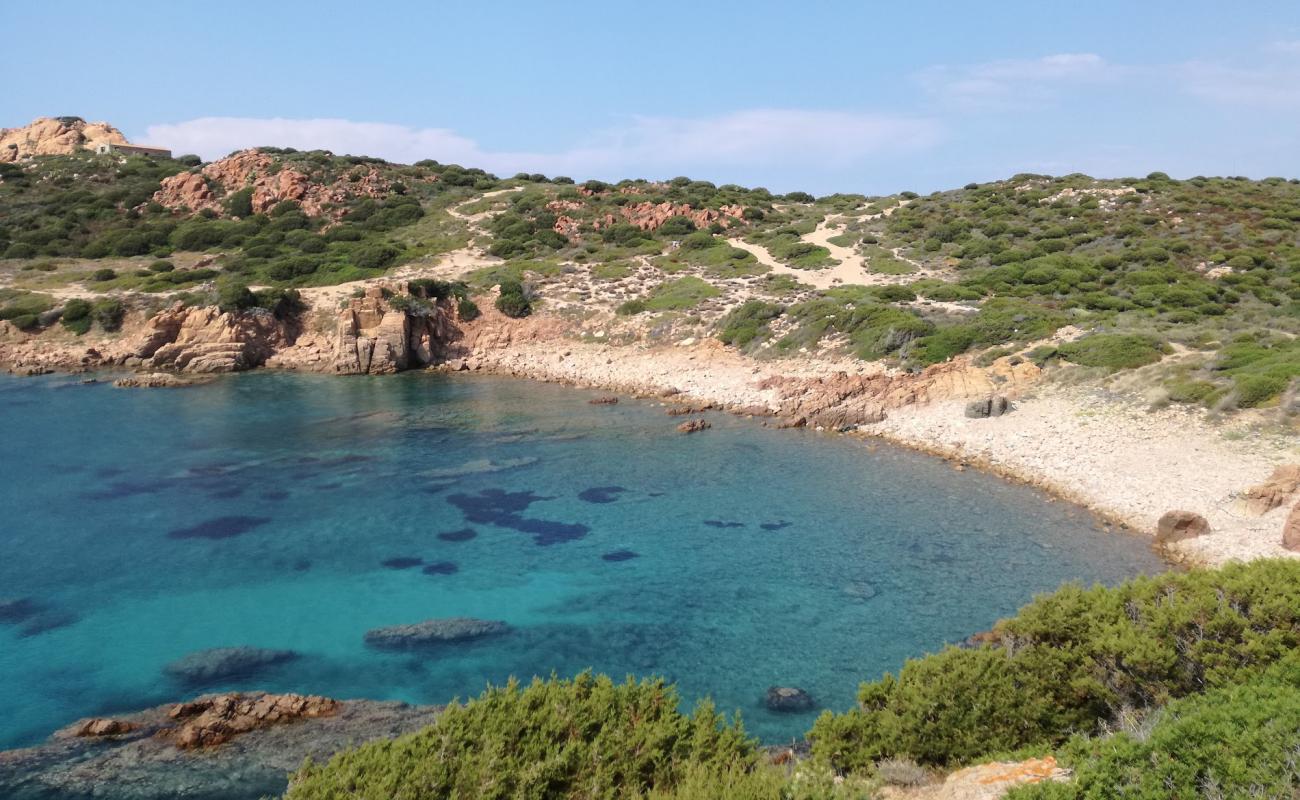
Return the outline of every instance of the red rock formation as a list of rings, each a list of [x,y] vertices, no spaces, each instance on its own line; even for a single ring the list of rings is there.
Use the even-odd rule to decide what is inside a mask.
[[[200,172],[185,172],[165,179],[152,199],[170,209],[187,209],[194,214],[205,209],[224,214],[224,197],[248,187],[253,189],[251,201],[253,213],[263,213],[284,200],[296,201],[307,215],[316,216],[328,213],[340,218],[349,199],[360,196],[380,198],[390,194],[391,186],[373,166],[356,180],[342,179],[329,184],[316,183],[306,174],[286,165],[276,170],[276,160],[270,155],[251,148],[206,165]]]
[[[685,216],[692,220],[698,228],[706,228],[716,221],[727,227],[742,217],[744,207],[737,205],[722,206],[719,210],[707,209],[693,209],[689,204],[655,203],[644,202],[620,207],[620,212],[626,221],[642,230],[651,231],[656,230],[669,218],[675,216]]]
[[[12,162],[38,155],[67,155],[82,149],[92,149],[100,143],[127,144],[126,138],[118,129],[104,122],[90,123],[75,117],[39,118],[25,127],[0,129],[0,162]]]
[[[176,747],[183,750],[210,747],[222,744],[237,736],[256,730],[299,720],[333,715],[340,707],[339,702],[330,698],[292,694],[275,695],[271,694],[252,695],[226,694],[179,704],[169,711],[169,717],[179,723],[177,727],[160,731],[156,736],[172,740]]]
[[[1158,520],[1156,539],[1157,544],[1167,544],[1191,538],[1195,538],[1209,533],[1210,529],[1208,522],[1203,516],[1185,510],[1175,510],[1166,513]]]

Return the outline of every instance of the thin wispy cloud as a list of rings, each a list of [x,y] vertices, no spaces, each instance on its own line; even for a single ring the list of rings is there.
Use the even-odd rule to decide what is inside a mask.
[[[246,147],[270,145],[300,149],[325,149],[342,154],[369,155],[407,163],[431,157],[442,162],[478,166],[504,175],[520,171],[583,175],[667,175],[705,167],[767,167],[775,165],[820,170],[853,167],[876,158],[926,150],[942,140],[943,130],[937,121],[919,116],[829,110],[755,109],[702,118],[684,118],[641,116],[597,132],[567,148],[555,152],[503,151],[481,147],[476,141],[446,128],[416,128],[394,124],[334,119],[310,119],[210,117],[148,127],[143,141],[212,159]]]
[[[1111,63],[1096,53],[1059,53],[1032,59],[1008,59],[963,66],[937,65],[921,71],[914,77],[928,95],[945,105],[961,108],[1007,108],[1047,102],[1063,97],[1073,88],[1083,85],[1113,83],[1123,76],[1125,68]]]

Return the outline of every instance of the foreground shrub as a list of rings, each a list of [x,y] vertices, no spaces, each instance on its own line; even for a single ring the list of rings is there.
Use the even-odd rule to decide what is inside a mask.
[[[91,313],[92,308],[90,303],[80,298],[68,300],[64,305],[60,320],[63,326],[81,336],[90,330],[92,323]]]
[[[1071,800],[1087,798],[1293,798],[1300,783],[1300,671],[1292,658],[1282,671],[1244,685],[1215,690],[1171,703],[1130,729],[1105,737],[1076,737],[1059,752],[1063,762],[1075,770],[1074,780],[1063,784],[1043,784],[1014,791],[1008,800]]]
[[[521,282],[514,280],[505,280],[500,283],[499,295],[495,302],[495,307],[505,315],[512,318],[520,318],[528,316],[532,310],[531,303]]]
[[[1038,599],[993,629],[999,645],[966,650],[954,648],[907,662],[899,674],[860,687],[860,708],[842,715],[823,714],[811,731],[814,752],[839,768],[865,770],[878,759],[906,755],[928,764],[964,763],[990,753],[1034,745],[1052,745],[1077,732],[1091,733],[1126,708],[1154,707],[1189,694],[1241,682],[1264,671],[1300,645],[1300,561],[1276,560],[1231,565],[1217,571],[1199,571],[1137,579],[1118,588],[1068,586]]]
[[[294,778],[286,797],[292,800],[347,797],[362,800],[432,800],[436,798],[634,798],[652,790],[671,793],[686,777],[748,770],[756,760],[755,748],[738,722],[730,724],[706,702],[688,716],[678,712],[679,699],[674,689],[655,679],[616,685],[608,678],[587,673],[570,680],[535,680],[524,689],[513,680],[504,688],[491,688],[467,705],[451,705],[429,729],[393,740],[376,742],[337,755],[324,765],[307,764]]]

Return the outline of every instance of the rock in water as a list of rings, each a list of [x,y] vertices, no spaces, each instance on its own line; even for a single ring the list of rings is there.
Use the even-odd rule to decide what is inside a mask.
[[[1011,405],[1005,396],[995,395],[987,398],[970,402],[965,406],[965,416],[969,418],[981,418],[998,417],[1003,415],[1011,410]]]
[[[1210,529],[1208,522],[1203,516],[1185,510],[1174,510],[1163,515],[1158,522],[1156,540],[1158,544],[1168,544],[1186,539],[1195,538],[1209,533]]]
[[[682,423],[677,426],[677,431],[689,434],[702,431],[711,427],[711,425],[707,420],[701,419],[693,419]]]
[[[615,396],[601,396],[589,400],[588,403],[592,405],[615,405],[619,403],[619,398]]]
[[[764,701],[767,708],[773,711],[782,712],[802,712],[811,710],[816,706],[812,697],[806,690],[796,687],[781,687],[773,686],[767,690]]]
[[[390,626],[371,630],[366,633],[364,639],[368,646],[385,649],[405,649],[447,643],[461,642],[488,636],[503,634],[511,630],[506,622],[460,617],[428,620],[412,624]]]
[[[239,646],[208,649],[195,652],[165,666],[163,670],[165,674],[189,684],[197,685],[226,680],[249,677],[266,667],[296,659],[300,656],[294,651]]]

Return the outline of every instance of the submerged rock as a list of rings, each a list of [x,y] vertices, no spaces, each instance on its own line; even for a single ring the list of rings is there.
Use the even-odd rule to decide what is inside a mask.
[[[507,633],[511,627],[505,622],[462,617],[427,620],[419,623],[383,627],[368,631],[363,638],[368,646],[384,649],[405,649],[438,644],[460,642]]]
[[[1195,538],[1209,533],[1210,529],[1208,522],[1203,516],[1184,510],[1174,510],[1166,513],[1158,521],[1156,540],[1157,544],[1167,544],[1191,538]]]
[[[626,549],[620,549],[606,553],[601,556],[602,560],[609,562],[620,562],[629,560],[639,557],[636,552]]]
[[[291,650],[265,649],[245,646],[207,649],[195,652],[168,664],[163,669],[164,674],[190,684],[202,684],[251,676],[263,668],[298,659],[299,654]]]
[[[87,719],[65,728],[45,743],[28,749],[0,752],[0,796],[10,800],[34,800],[95,798],[105,800],[252,800],[284,793],[288,775],[309,757],[319,762],[347,747],[416,731],[432,723],[441,709],[395,702],[345,701],[289,695],[250,694],[208,696],[191,703],[166,705],[109,719]],[[187,742],[207,743],[224,736],[222,746],[178,749]]]
[[[259,527],[271,521],[271,518],[245,515],[232,515],[211,519],[192,526],[170,530],[167,535],[171,539],[192,539],[196,538],[217,540],[236,537]]]
[[[618,486],[597,486],[583,490],[578,494],[578,498],[585,502],[597,504],[603,504],[612,503],[617,500],[619,495],[627,491],[624,487]]]
[[[619,403],[619,398],[615,396],[600,396],[589,400],[588,403],[592,405],[615,405]]]
[[[689,434],[702,431],[710,428],[711,424],[707,420],[701,419],[693,419],[682,423],[677,426],[677,431],[683,433]]]
[[[815,707],[815,703],[810,693],[801,688],[772,686],[767,690],[764,700],[765,706],[770,710],[780,712],[798,712],[809,711]]]

